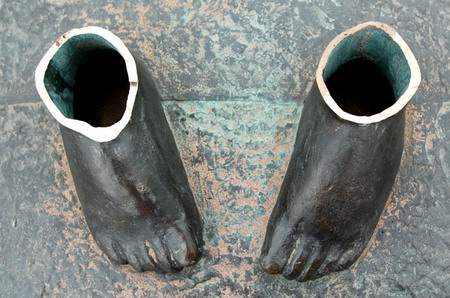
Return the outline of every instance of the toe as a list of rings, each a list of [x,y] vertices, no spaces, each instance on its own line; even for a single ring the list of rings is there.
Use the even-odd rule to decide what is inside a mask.
[[[308,246],[306,237],[299,237],[293,250],[288,260],[287,264],[284,268],[282,275],[287,279],[291,280],[296,278],[301,272],[308,258]]]
[[[315,274],[311,279],[315,279],[328,274],[336,271],[336,268],[338,264],[339,258],[341,254],[340,253],[339,247],[333,246],[328,250],[328,251],[324,258],[325,259],[317,270]]]
[[[142,272],[149,271],[158,272],[162,271],[156,266],[154,261],[150,254],[149,249],[144,243],[137,243],[135,247],[133,248],[131,253],[128,254],[128,261],[131,266],[137,271]]]
[[[174,228],[170,228],[164,236],[163,244],[168,252],[168,260],[173,270],[177,272],[181,270],[192,263],[192,252],[188,245],[188,241],[184,235],[181,232]]]
[[[316,274],[313,278],[315,279],[329,274],[337,271],[338,260],[331,260],[333,261],[328,261],[323,263],[321,267],[322,268],[319,268]]]
[[[293,229],[288,227],[281,219],[277,224],[273,231],[272,235],[266,235],[265,243],[264,243],[262,252],[260,262],[261,267],[267,272],[271,274],[275,274],[282,273],[285,266],[293,249],[293,244],[292,243],[294,238],[293,235]]]
[[[169,252],[159,237],[155,236],[150,239],[150,240],[146,242],[146,246],[150,248],[148,251],[150,259],[154,263],[156,268],[160,270],[163,273],[169,273],[174,272],[170,263],[168,259],[169,257]]]
[[[117,241],[113,240],[109,237],[108,236],[96,235],[96,241],[98,245],[112,263],[118,265],[127,264],[128,262],[126,256],[123,251],[122,247],[120,245]]]
[[[149,263],[150,261],[149,267],[153,266],[154,270],[152,270],[159,273],[163,273],[165,272],[158,264],[155,249],[154,251],[153,246],[149,241],[145,241],[144,246],[148,257]]]
[[[198,224],[194,224],[194,225],[184,221],[176,222],[176,227],[184,236],[186,240],[185,240],[190,251],[196,256],[192,259],[199,260],[201,256],[203,251],[203,247],[204,243],[202,233],[202,228],[201,230],[202,225]]]
[[[313,239],[310,239],[306,237],[301,237],[299,241],[297,241],[298,245],[295,247],[294,252],[291,256],[288,263],[285,268],[283,272],[283,276],[288,279],[295,279],[298,281],[305,281],[310,279],[315,273],[319,267],[322,262],[321,247],[318,242]]]
[[[266,255],[261,257],[260,262],[260,266],[261,266],[263,270],[270,274],[278,274],[282,272],[284,268],[287,259],[284,254],[283,256],[270,254],[271,255]]]
[[[134,253],[131,253],[127,255],[129,264],[137,271],[140,272],[144,272],[145,270],[145,269],[140,256]]]
[[[196,238],[188,227],[186,223],[181,223],[176,226],[177,231],[174,233],[175,237],[168,242],[173,243],[174,239],[179,243],[177,251],[174,254],[175,259],[184,267],[191,266],[200,260],[202,253],[203,241]],[[177,247],[171,245],[169,247]],[[178,236],[181,238],[177,240]],[[172,249],[173,252],[175,249]]]
[[[357,257],[357,256],[354,250],[352,249],[350,250],[348,250],[343,253],[339,261],[336,269],[338,270],[336,271],[341,271],[346,269],[350,267],[355,261]]]
[[[320,266],[322,262],[322,258],[320,252],[320,246],[316,245],[318,246],[313,247],[313,248],[303,269],[301,273],[297,278],[296,280],[301,282],[310,280],[315,274],[317,270]]]
[[[111,254],[108,254],[107,250],[104,250],[107,254],[109,258],[113,263],[121,265],[126,264],[128,264],[128,259],[127,261],[126,255],[123,248],[122,247],[117,241],[114,241],[113,240],[111,248],[112,246]]]

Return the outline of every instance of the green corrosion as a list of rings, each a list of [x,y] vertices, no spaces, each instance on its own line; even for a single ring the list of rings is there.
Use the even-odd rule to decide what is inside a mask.
[[[364,29],[346,37],[334,48],[329,57],[323,73],[324,82],[342,65],[354,59],[360,58],[369,60],[378,65],[391,84],[396,98],[397,99],[405,92],[408,87],[411,77],[411,71],[407,60],[401,48],[385,31],[373,26],[370,26]]]
[[[54,55],[50,61],[44,77],[44,83],[50,97],[57,107],[65,117],[73,118],[73,92],[75,84],[75,80],[76,74],[79,68],[86,60],[93,51],[99,51],[106,50],[117,51],[117,49],[105,39],[98,35],[94,34],[83,34],[72,37],[63,44]]]

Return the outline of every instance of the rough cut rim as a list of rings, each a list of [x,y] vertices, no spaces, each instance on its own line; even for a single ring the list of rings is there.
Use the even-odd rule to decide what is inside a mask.
[[[134,104],[138,88],[138,78],[135,60],[123,42],[115,35],[109,31],[99,27],[90,26],[71,30],[64,34],[51,46],[38,65],[35,74],[35,81],[37,90],[40,96],[52,115],[62,125],[66,127],[82,134],[97,142],[107,142],[116,138],[129,122]],[[113,125],[106,127],[94,127],[84,121],[69,118],[63,115],[53,101],[48,93],[44,83],[44,77],[50,61],[59,49],[66,41],[75,36],[84,34],[94,34],[103,38],[116,48],[125,61],[126,68],[130,84],[125,110],[121,119]]]
[[[329,107],[342,119],[347,120],[362,125],[366,125],[382,121],[394,115],[404,108],[416,91],[421,82],[421,73],[417,61],[406,43],[396,31],[391,27],[385,24],[378,22],[366,22],[345,31],[332,40],[325,50],[320,60],[316,73],[316,81],[322,96]],[[342,40],[351,35],[366,28],[367,27],[375,27],[382,30],[390,36],[400,47],[407,61],[411,71],[411,76],[409,84],[406,90],[396,102],[396,103],[379,113],[369,116],[357,116],[343,111],[336,103],[332,97],[323,79],[323,72],[328,61],[328,59],[333,50]]]

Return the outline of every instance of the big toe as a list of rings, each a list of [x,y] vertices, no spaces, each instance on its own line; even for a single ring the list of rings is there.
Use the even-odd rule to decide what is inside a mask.
[[[167,251],[168,251],[168,259],[171,266],[175,271],[181,270],[185,267],[190,266],[194,264],[200,259],[201,255],[201,251],[198,246],[196,242],[193,238],[191,233],[186,229],[173,227],[167,230],[164,236],[163,241]]]
[[[279,223],[274,229],[272,235],[266,235],[265,241],[261,255],[260,262],[261,267],[267,272],[271,274],[275,274],[282,273],[283,270],[293,249],[293,245],[292,240],[294,237],[292,229],[287,228]]]
[[[266,255],[261,257],[260,262],[260,266],[261,266],[263,270],[270,274],[277,274],[282,272],[285,264],[285,261],[281,258],[276,255]]]

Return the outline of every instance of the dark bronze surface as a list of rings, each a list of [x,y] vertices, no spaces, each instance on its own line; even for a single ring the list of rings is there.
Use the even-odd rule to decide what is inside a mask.
[[[203,250],[202,227],[200,216],[194,200],[176,144],[163,111],[160,100],[149,75],[141,63],[137,62],[139,83],[139,87],[130,122],[115,140],[102,143],[96,142],[63,126],[60,126],[67,156],[77,192],[89,227],[98,245],[114,263],[129,264],[139,271],[176,272],[198,261]]]
[[[313,279],[332,272],[346,269],[360,256],[370,239],[385,206],[400,164],[403,146],[405,114],[404,110],[381,122],[363,126],[341,119],[326,105],[315,82],[311,91],[306,99],[292,156],[275,207],[268,224],[268,228],[262,252],[261,264],[267,272],[283,274],[286,278],[301,281]]]

